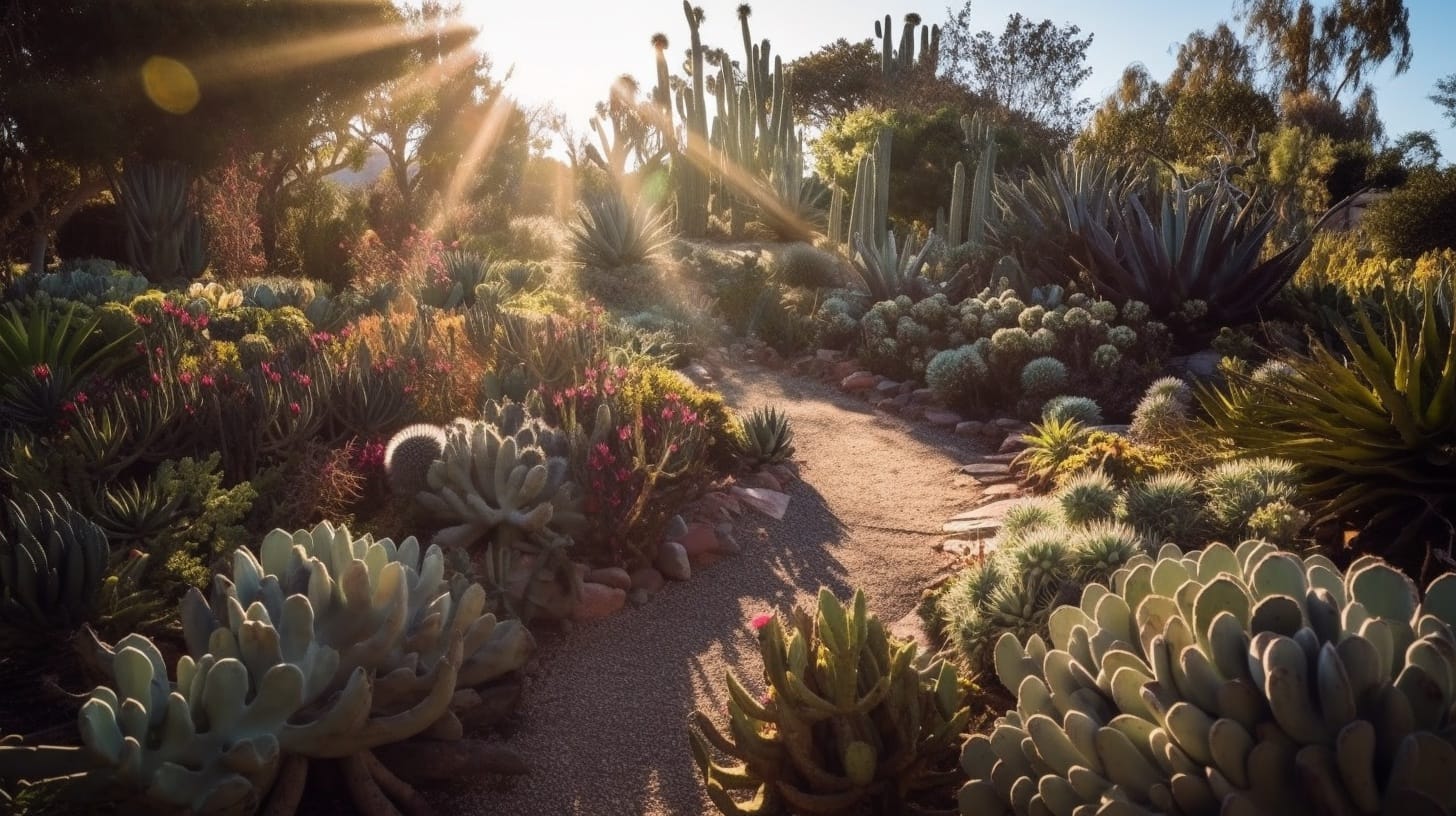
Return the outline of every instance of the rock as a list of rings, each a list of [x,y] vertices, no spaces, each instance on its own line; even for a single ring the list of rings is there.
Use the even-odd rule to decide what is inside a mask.
[[[781,491],[782,487],[777,478],[765,470],[761,470],[744,476],[737,480],[737,484],[747,487],[758,487],[776,491]]]
[[[681,536],[678,541],[685,551],[690,562],[701,566],[710,561],[718,548],[718,538],[713,528],[706,524],[690,524],[685,535]]]
[[[787,462],[765,466],[765,471],[773,475],[782,487],[786,486],[798,480],[797,466]]]
[[[626,605],[627,591],[623,589],[589,581],[583,583],[579,600],[572,612],[573,619],[579,621],[597,620],[608,616],[622,609]]]
[[[900,395],[900,383],[886,378],[881,378],[874,387],[875,392],[882,395],[891,397]]]
[[[702,387],[712,382],[713,378],[705,366],[698,362],[694,362],[678,370],[696,385]]]
[[[956,436],[969,437],[980,435],[984,426],[983,422],[971,420],[958,423],[955,427]]]
[[[895,398],[883,398],[874,402],[874,407],[878,410],[893,414],[900,414],[900,406]]]
[[[1027,443],[1025,437],[1022,433],[1010,433],[1004,439],[998,449],[998,453],[1016,452],[1027,447]]]
[[[690,561],[687,552],[681,543],[670,541],[664,541],[659,545],[655,565],[665,578],[678,581],[685,581],[691,578],[692,572]]]
[[[662,589],[665,584],[665,579],[662,573],[652,567],[640,567],[630,572],[632,592],[642,591],[650,594],[654,594]]]
[[[736,496],[745,504],[777,520],[781,520],[785,515],[789,502],[789,496],[781,492],[758,488],[734,486],[731,490],[732,494]]]
[[[986,485],[982,490],[978,498],[982,500],[991,500],[1019,495],[1022,489],[1017,483],[1011,481],[1003,482]]]
[[[986,542],[956,538],[950,538],[938,545],[939,549],[949,554],[964,558],[970,558],[981,554]]]
[[[629,602],[635,607],[639,607],[647,603],[651,599],[651,594],[644,589],[633,589],[628,595]]]
[[[1016,458],[1017,453],[1012,452],[1010,453],[1003,453],[987,454],[980,457],[980,462],[993,463],[998,463],[1009,464]]]
[[[790,366],[791,371],[797,376],[812,377],[818,376],[822,371],[825,364],[820,360],[813,356],[803,356],[793,360]]]
[[[587,582],[595,583],[623,590],[629,590],[632,586],[632,580],[630,575],[625,569],[618,567],[607,567],[590,570],[583,579]]]
[[[992,534],[1001,528],[1002,520],[998,518],[983,518],[979,519],[951,520],[943,524],[942,531],[947,534],[956,535],[962,535],[972,533]]]
[[[1210,379],[1218,376],[1218,366],[1222,356],[1219,352],[1211,350],[1205,350],[1189,355],[1170,358],[1167,366],[1175,373],[1181,373],[1187,378]]]
[[[841,389],[854,392],[865,391],[874,387],[878,376],[870,372],[861,370],[853,373],[844,378],[840,384]]]
[[[925,410],[924,419],[936,427],[941,427],[948,428],[957,426],[962,422],[962,418],[959,414],[952,411],[940,409]]]
[[[933,404],[936,400],[934,389],[927,388],[918,388],[911,392],[912,402],[919,404]]]
[[[911,381],[907,381],[900,384],[897,393],[908,397],[916,390],[917,386],[915,382]]]
[[[923,418],[926,412],[924,406],[911,403],[903,405],[900,409],[900,415],[909,420],[919,420]],[[903,399],[909,395],[903,395],[896,400]]]
[[[903,641],[908,640],[916,643],[920,654],[933,654],[937,649],[925,629],[924,623],[917,611],[913,610],[903,618],[891,624],[888,629],[888,634]]]
[[[1023,421],[1012,418],[1006,418],[1004,417],[993,420],[993,424],[1002,431],[1009,432],[1023,432],[1030,429],[1030,425]]]
[[[817,349],[814,355],[818,360],[830,363],[835,363],[844,360],[845,356],[845,352],[840,350],[828,349]]]
[[[953,517],[951,522],[983,519],[993,519],[1000,520],[1010,508],[1022,503],[1022,499],[1013,498],[1000,500],[965,511]]]
[[[716,491],[704,494],[699,500],[700,505],[715,513],[730,515],[736,515],[742,513],[742,507],[736,498],[724,492]]]
[[[717,553],[724,555],[738,555],[742,553],[742,549],[732,534],[722,534],[720,533],[717,538],[718,542]]]
[[[858,362],[854,360],[844,360],[832,365],[830,373],[836,380],[841,381],[853,374],[859,370]]]
[[[1009,465],[997,462],[975,462],[961,466],[958,472],[978,478],[992,476],[1008,475],[1010,471]]]

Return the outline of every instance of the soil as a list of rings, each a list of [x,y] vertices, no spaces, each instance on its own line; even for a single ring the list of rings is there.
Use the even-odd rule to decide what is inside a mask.
[[[749,622],[755,615],[811,604],[821,586],[847,599],[857,587],[866,591],[871,610],[889,625],[913,613],[924,589],[953,566],[953,558],[934,549],[942,521],[970,503],[973,488],[954,477],[956,468],[982,452],[975,442],[878,412],[829,386],[748,365],[727,372],[717,386],[739,410],[774,403],[789,412],[802,479],[788,488],[792,503],[782,522],[750,512],[735,523],[735,536],[745,552],[701,570],[686,583],[671,584],[645,605],[560,634],[542,637],[538,666],[527,687],[516,727],[506,740],[532,764],[531,775],[510,780],[478,779],[426,793],[441,813],[498,813],[522,816],[677,814],[713,813],[689,750],[686,723],[695,708],[721,722],[726,718],[724,676],[729,669],[756,689],[762,666]]]

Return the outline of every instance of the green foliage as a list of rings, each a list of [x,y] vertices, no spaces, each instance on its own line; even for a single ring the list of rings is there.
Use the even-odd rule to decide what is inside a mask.
[[[106,535],[99,527],[71,507],[63,496],[40,492],[24,494],[5,503],[5,524],[0,529],[0,618],[9,641],[17,636],[45,639],[93,620],[98,613],[99,598],[110,555]]]
[[[1159,452],[1140,446],[1118,434],[1102,431],[1092,431],[1073,442],[1071,453],[1058,465],[1054,478],[1060,483],[1086,470],[1101,470],[1116,483],[1124,485],[1143,479],[1169,467],[1168,459]]]
[[[643,204],[630,202],[620,193],[581,204],[574,223],[569,224],[572,259],[581,267],[605,271],[614,271],[653,261],[671,239],[666,220]]]
[[[1118,517],[1121,507],[1121,492],[1106,475],[1098,471],[1089,471],[1072,478],[1059,488],[1055,496],[1061,507],[1062,516],[1069,524],[1078,526],[1100,521],[1114,520]]]
[[[1171,542],[1190,547],[1205,540],[1210,524],[1209,514],[1205,509],[1204,498],[1197,480],[1189,474],[1178,472],[1158,473],[1127,488],[1125,499],[1125,521],[1156,544]]]
[[[1456,209],[1456,169],[1421,168],[1413,172],[1405,184],[1395,189],[1372,205],[1360,224],[1378,251],[1388,257],[1416,258],[1430,251],[1456,248],[1456,218],[1452,214]]]
[[[1315,521],[1338,519],[1369,529],[1371,545],[1385,547],[1390,559],[1414,571],[1424,561],[1426,546],[1445,544],[1455,514],[1451,441],[1456,435],[1456,413],[1450,397],[1456,377],[1456,338],[1451,309],[1453,284],[1450,280],[1413,287],[1388,286],[1369,304],[1358,307],[1356,325],[1338,324],[1339,345],[1332,349],[1316,339],[1307,356],[1281,356],[1288,369],[1284,376],[1256,378],[1250,374],[1231,371],[1226,389],[1200,391],[1200,400],[1217,433],[1241,448],[1293,461],[1306,476],[1301,493],[1321,504]]]
[[[1237,541],[1256,535],[1250,524],[1254,516],[1269,505],[1278,503],[1282,508],[1297,496],[1300,484],[1295,465],[1288,460],[1260,457],[1237,460],[1216,465],[1201,476],[1214,537],[1220,540]]]
[[[1020,374],[1020,381],[1023,393],[1032,398],[1045,398],[1062,390],[1067,385],[1068,375],[1065,364],[1053,357],[1038,357],[1026,363]]]
[[[774,406],[757,408],[742,420],[742,433],[735,441],[735,453],[739,460],[750,467],[755,467],[787,461],[794,455],[793,440],[794,434],[786,414]]]
[[[832,288],[840,285],[843,274],[841,260],[836,256],[803,243],[796,243],[783,250],[775,259],[774,276],[781,282],[790,286],[818,289]]]
[[[163,597],[174,598],[181,588],[188,586],[206,586],[218,559],[235,548],[243,545],[249,533],[243,525],[258,497],[256,490],[247,481],[225,488],[219,470],[220,454],[214,453],[203,459],[186,458],[161,463],[151,478],[153,485],[149,489],[175,508],[174,522],[150,536],[138,539],[136,545],[151,557],[155,565],[144,579]]]
[[[855,189],[856,170],[862,157],[872,151],[878,132],[884,128],[890,129],[894,148],[890,157],[890,175],[893,180],[888,193],[888,213],[908,228],[913,224],[934,225],[936,210],[951,196],[951,179],[948,172],[963,155],[959,110],[947,106],[927,114],[890,106],[884,109],[864,108],[831,120],[812,149],[816,165],[831,185],[847,190]]]
[[[1065,463],[1078,452],[1088,434],[1083,425],[1073,417],[1046,417],[1042,423],[1033,423],[1032,430],[1023,436],[1026,446],[1014,459],[1013,466],[1020,469],[1025,480],[1036,486],[1044,487],[1055,482]]]
[[[971,716],[963,701],[967,688],[953,667],[941,661],[917,659],[915,645],[890,638],[877,618],[868,613],[863,593],[858,591],[849,609],[823,588],[815,617],[796,608],[785,626],[776,616],[760,626],[758,639],[769,695],[758,701],[731,672],[728,678],[728,727],[726,735],[702,712],[693,713],[690,732],[693,753],[715,807],[724,814],[904,812],[918,804],[934,804],[939,788],[955,776],[946,772],[945,760]],[[714,753],[728,755],[736,764],[719,764]]]
[[[123,334],[98,347],[90,341],[101,320],[94,314],[84,319],[77,320],[78,304],[68,303],[59,314],[50,304],[32,302],[26,312],[13,303],[0,316],[0,419],[29,426],[48,425],[60,418],[63,403],[69,401],[94,378],[113,372],[122,365],[131,351],[127,344],[132,335]]]
[[[1413,582],[1376,558],[1359,558],[1343,575],[1324,557],[1301,558],[1252,539],[1232,549],[1220,544],[1192,554],[1167,545],[1156,558],[1136,556],[1112,576],[1111,587],[1087,585],[1078,604],[1052,613],[1046,636],[1003,635],[995,646],[995,668],[1002,685],[1016,692],[1017,706],[997,720],[992,733],[972,735],[961,756],[969,781],[959,794],[961,814],[1009,814],[1015,812],[1180,812],[1192,814],[1399,810],[1418,802],[1435,813],[1456,801],[1441,768],[1456,757],[1447,729],[1453,691],[1438,680],[1456,668],[1456,643],[1451,634],[1456,581],[1448,577],[1429,585],[1423,603]]]

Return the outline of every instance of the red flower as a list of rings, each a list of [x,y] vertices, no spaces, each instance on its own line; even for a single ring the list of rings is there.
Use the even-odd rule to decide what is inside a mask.
[[[178,381],[183,385],[190,385],[193,380],[193,375],[189,372],[183,372],[178,375]]]
[[[751,618],[750,625],[755,631],[759,631],[772,620],[772,615],[767,613],[763,613]]]
[[[298,416],[301,412],[301,408],[298,402],[291,402],[289,406],[290,411],[294,416]]]
[[[38,363],[33,366],[31,370],[32,375],[38,380],[43,382],[49,380],[52,373],[50,367],[45,363]]]
[[[215,382],[213,377],[210,375],[203,375],[201,378],[200,383],[202,387],[207,388],[213,387]]]

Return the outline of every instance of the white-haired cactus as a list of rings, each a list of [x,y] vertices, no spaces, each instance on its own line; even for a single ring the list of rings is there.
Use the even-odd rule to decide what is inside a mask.
[[[390,489],[398,496],[412,497],[429,488],[427,476],[431,466],[443,454],[447,437],[444,429],[435,425],[420,423],[401,429],[389,440],[384,453],[384,468]]]
[[[1187,554],[1169,544],[1155,558],[1138,557],[1114,574],[1111,586],[1087,585],[1079,606],[1060,607],[1049,617],[1049,639],[1003,636],[996,645],[995,664],[1001,683],[1017,692],[1018,706],[998,720],[990,733],[971,736],[961,758],[970,779],[960,793],[961,813],[1174,814],[1338,813],[1436,814],[1456,809],[1456,750],[1451,741],[1456,670],[1456,575],[1432,583],[1422,600],[1412,581],[1377,558],[1359,558],[1344,575],[1324,556],[1300,557],[1253,539],[1234,549],[1218,544]]]
[[[1053,357],[1042,356],[1032,359],[1023,366],[1020,375],[1020,381],[1023,392],[1030,397],[1043,399],[1064,389],[1068,381],[1068,371],[1064,363]]]
[[[210,603],[195,588],[183,601],[181,613],[188,653],[178,660],[174,682],[168,679],[160,652],[147,638],[132,634],[113,647],[92,639],[92,657],[114,680],[94,692],[79,714],[83,748],[0,746],[0,777],[32,781],[80,772],[105,796],[131,795],[194,813],[252,813],[266,800],[271,814],[295,812],[310,760],[339,759],[357,805],[366,813],[384,813],[385,795],[410,806],[418,794],[382,766],[370,750],[422,735],[430,740],[411,748],[425,754],[481,753],[482,743],[460,744],[466,724],[483,724],[502,707],[486,703],[494,688],[516,693],[508,684],[486,685],[523,666],[535,643],[518,621],[499,622],[485,611],[485,592],[477,585],[451,587],[444,575],[444,554],[435,546],[422,553],[417,540],[376,540],[324,523],[310,531],[274,531],[265,538],[256,557],[246,549],[235,551],[232,576],[216,575]],[[518,770],[520,761],[505,757],[498,770]]]

